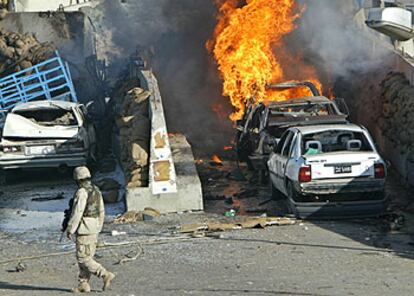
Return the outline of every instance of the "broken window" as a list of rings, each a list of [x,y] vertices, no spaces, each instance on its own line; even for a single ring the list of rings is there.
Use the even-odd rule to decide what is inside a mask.
[[[78,125],[75,115],[72,110],[58,109],[40,109],[38,110],[20,110],[15,112],[15,113],[28,119],[37,124],[45,126],[53,126],[57,125],[66,126]]]
[[[312,116],[331,115],[335,115],[336,113],[331,103],[323,104],[309,104],[292,105],[284,106],[280,106],[272,108],[270,114],[270,121],[277,120],[285,116]]]

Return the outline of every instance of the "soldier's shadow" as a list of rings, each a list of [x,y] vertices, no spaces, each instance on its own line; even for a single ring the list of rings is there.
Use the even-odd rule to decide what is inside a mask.
[[[67,292],[72,292],[72,290],[70,289],[66,289],[50,287],[45,287],[29,285],[15,284],[0,281],[0,290],[12,290],[31,291],[48,291]]]

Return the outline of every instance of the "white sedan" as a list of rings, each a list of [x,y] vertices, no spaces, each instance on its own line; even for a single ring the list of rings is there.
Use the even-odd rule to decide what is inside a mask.
[[[387,209],[387,201],[384,192],[386,173],[386,166],[384,161],[378,153],[371,137],[365,128],[352,124],[335,124],[292,127],[286,131],[270,156],[268,166],[273,196],[278,196],[282,193],[286,197],[289,211],[298,217],[306,218],[329,216],[329,217],[368,216],[379,215]]]
[[[2,132],[0,144],[0,170],[4,170],[20,168],[60,168],[73,167],[86,164],[88,160],[94,157],[96,146],[95,130],[93,125],[86,117],[86,108],[82,105],[77,103],[62,101],[36,101],[19,104],[15,107],[7,114]]]

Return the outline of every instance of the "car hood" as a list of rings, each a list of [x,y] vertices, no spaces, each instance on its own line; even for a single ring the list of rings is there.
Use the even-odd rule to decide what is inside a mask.
[[[79,126],[43,126],[39,125],[32,121],[22,116],[10,112],[7,116],[4,126],[3,133],[3,138],[43,138],[48,139],[52,138],[61,139],[72,138],[76,137],[79,131]]]

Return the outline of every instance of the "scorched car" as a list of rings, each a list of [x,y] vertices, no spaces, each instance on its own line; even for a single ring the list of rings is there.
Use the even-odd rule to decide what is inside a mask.
[[[262,172],[266,170],[266,163],[270,153],[286,129],[302,122],[335,123],[347,123],[348,109],[343,99],[337,99],[331,100],[325,97],[321,96],[315,86],[309,82],[291,82],[271,85],[268,86],[269,89],[281,90],[302,87],[306,87],[313,96],[298,98],[294,98],[286,101],[262,103],[257,105],[250,105],[247,110],[243,119],[238,122],[236,138],[238,159],[241,161],[246,161],[251,168]]]
[[[83,165],[93,157],[96,146],[95,131],[93,125],[86,119],[86,108],[82,105],[77,103],[64,101],[43,100],[25,103],[21,103],[16,106],[7,114],[2,132],[0,146],[0,169],[4,170],[20,168],[33,168],[72,167]]]

